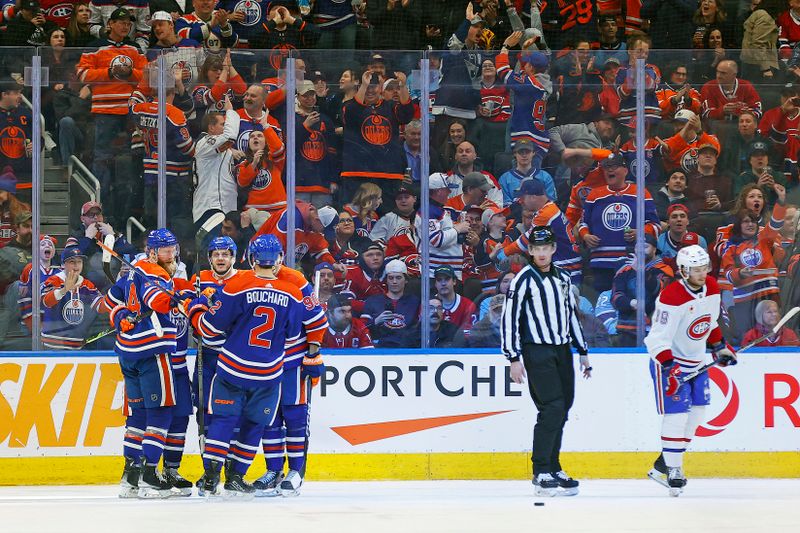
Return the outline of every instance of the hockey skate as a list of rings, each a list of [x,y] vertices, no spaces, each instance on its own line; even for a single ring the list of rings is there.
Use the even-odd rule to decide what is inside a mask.
[[[291,497],[298,496],[303,482],[303,479],[299,472],[295,470],[289,470],[285,477],[279,486],[280,494],[285,497]]]
[[[228,476],[224,484],[224,497],[230,499],[251,499],[255,496],[256,490],[253,485],[244,480],[242,474],[236,472],[231,468],[226,474]]]
[[[532,481],[534,488],[534,492],[535,496],[553,497],[558,495],[559,487],[559,482],[555,479],[551,473],[540,473],[542,474],[535,475]]]
[[[217,496],[222,494],[219,488],[221,464],[216,461],[212,461],[210,467],[206,468],[205,472],[201,478],[197,481],[198,493],[199,496],[204,497]]]
[[[145,499],[168,498],[172,494],[170,482],[159,472],[156,465],[143,465],[142,472],[138,487],[138,498]]]
[[[192,483],[181,476],[178,472],[177,468],[164,468],[165,478],[169,481],[172,487],[173,496],[181,496],[183,497],[192,495]]]
[[[562,470],[559,471],[552,474],[560,489],[557,494],[559,496],[573,496],[579,494],[579,482],[568,475]]]
[[[683,488],[686,484],[686,480],[680,467],[668,468],[668,483],[670,496],[677,497],[683,492]]]
[[[256,490],[255,497],[275,497],[280,495],[279,486],[284,477],[283,472],[270,471],[268,470],[265,474],[253,483],[253,485]]]
[[[664,461],[662,453],[661,453],[654,463],[652,469],[648,472],[647,476],[654,481],[667,488],[669,488],[668,480],[667,479],[668,469]]]
[[[128,499],[138,497],[139,483],[139,479],[141,475],[142,469],[141,463],[135,459],[126,457],[124,469],[120,483],[119,498]]]

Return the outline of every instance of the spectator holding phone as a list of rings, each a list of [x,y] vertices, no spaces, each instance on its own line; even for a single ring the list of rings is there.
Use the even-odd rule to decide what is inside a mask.
[[[733,194],[736,198],[746,185],[753,183],[757,184],[764,194],[766,200],[767,206],[771,207],[777,202],[777,196],[773,188],[774,184],[777,183],[786,187],[786,179],[784,174],[773,169],[769,163],[768,144],[762,141],[756,141],[751,144],[749,150],[749,168],[734,178],[733,187]]]
[[[408,272],[405,262],[398,260],[392,260],[386,266],[386,290],[385,294],[373,295],[366,299],[361,317],[369,327],[376,347],[385,348],[394,348],[418,346],[419,339],[410,344],[408,333],[417,322],[419,316],[420,300],[416,294],[406,294],[405,290],[408,278]]]

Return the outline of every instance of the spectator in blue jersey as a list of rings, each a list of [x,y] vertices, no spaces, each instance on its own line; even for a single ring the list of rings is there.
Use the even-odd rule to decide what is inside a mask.
[[[179,37],[191,39],[200,42],[207,51],[216,53],[225,48],[233,48],[238,41],[238,36],[230,22],[244,20],[244,13],[229,12],[221,8],[215,10],[216,0],[192,0],[193,13],[186,13],[175,21],[175,29]]]
[[[658,238],[657,245],[658,250],[663,258],[675,257],[678,251],[682,246],[682,241],[689,232],[688,228],[690,221],[690,214],[689,210],[685,205],[678,203],[674,203],[667,208],[667,229],[660,234]],[[705,249],[709,249],[705,238],[698,236],[698,244]]]
[[[529,139],[522,139],[516,143],[513,149],[513,155],[514,167],[500,176],[499,182],[503,193],[503,205],[508,206],[512,204],[517,196],[516,194],[523,180],[528,179],[536,179],[542,182],[545,186],[548,198],[553,201],[556,201],[556,189],[551,175],[542,169],[534,169],[533,164],[534,155],[533,144]]]
[[[637,284],[636,280],[637,272],[641,267],[636,260],[620,269],[614,276],[612,290],[612,304],[617,310],[619,314],[617,325],[616,345],[628,347],[636,345],[637,322],[636,318],[637,310],[640,306],[644,306],[645,316],[650,318],[655,308],[655,303],[661,291],[673,280],[674,271],[657,256],[656,238],[651,235],[646,235],[644,272],[645,278],[645,284],[644,303],[638,299]]]
[[[549,136],[546,126],[546,113],[547,101],[552,91],[552,84],[546,72],[549,64],[549,57],[544,53],[537,50],[524,50],[519,56],[520,72],[516,73],[509,64],[508,47],[517,45],[523,32],[514,32],[504,42],[500,52],[495,59],[498,70],[497,75],[509,88],[514,96],[514,105],[509,122],[509,132],[512,146],[521,139],[528,139],[533,143],[534,151],[533,167],[537,170],[541,168],[542,162],[549,149],[550,143]]]
[[[362,9],[366,6],[364,2],[343,2],[339,0],[314,0],[311,12],[311,18],[320,29],[320,37],[317,43],[317,48],[324,50],[352,50],[356,48],[356,40],[357,32],[355,8]]]
[[[373,295],[366,299],[361,317],[370,329],[375,346],[381,348],[397,348],[418,346],[418,339],[411,345],[409,338],[409,333],[417,322],[419,316],[420,300],[416,294],[406,294],[405,290],[408,280],[408,271],[405,263],[399,260],[392,260],[385,266],[387,293],[380,295]]]
[[[317,94],[313,82],[309,80],[304,80],[298,84],[295,125],[296,129],[296,191],[298,199],[313,204],[317,209],[332,203],[332,194],[336,192],[338,185],[339,164],[335,126],[330,117],[320,111]]]
[[[637,60],[641,59],[645,60],[645,97],[644,102],[645,118],[649,120],[660,120],[661,111],[656,93],[656,89],[660,86],[661,80],[660,70],[654,65],[647,63],[651,42],[650,38],[645,34],[640,32],[636,32],[628,37],[627,41],[629,61],[629,66],[619,68],[615,82],[620,99],[619,121],[622,125],[628,126],[636,113],[635,76],[635,65]]]

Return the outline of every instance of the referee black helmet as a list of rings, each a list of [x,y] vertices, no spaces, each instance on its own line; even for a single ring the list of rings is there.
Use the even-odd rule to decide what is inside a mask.
[[[551,227],[549,226],[535,226],[530,230],[529,246],[543,245],[547,244],[556,243],[556,239]]]

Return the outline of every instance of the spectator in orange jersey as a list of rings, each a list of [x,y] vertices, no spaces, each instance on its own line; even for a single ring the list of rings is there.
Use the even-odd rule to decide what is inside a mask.
[[[445,205],[455,211],[462,211],[468,206],[479,206],[483,209],[494,208],[500,209],[498,205],[487,198],[487,193],[493,189],[492,185],[488,180],[486,176],[480,172],[471,172],[464,176],[461,186],[462,188],[462,193],[456,196],[449,198]]]
[[[701,111],[701,98],[700,93],[689,85],[688,80],[688,70],[685,62],[676,62],[667,67],[665,71],[665,76],[669,81],[662,84],[661,88],[656,91],[656,95],[658,99],[661,110],[661,116],[662,120],[672,120],[676,112],[682,109],[688,109],[698,115]]]
[[[686,108],[676,113],[673,122],[676,128],[676,133],[665,141],[662,150],[664,165],[667,172],[680,168],[688,175],[697,170],[697,147],[708,144],[716,146],[718,154],[720,150],[719,140],[714,136],[703,132],[701,121],[698,115]]]
[[[759,231],[758,216],[754,213],[744,210],[737,213],[731,232],[730,242],[722,258],[722,268],[728,280],[733,285],[734,313],[737,331],[746,331],[754,326],[754,308],[759,301],[768,299],[779,300],[778,273],[773,256],[774,246],[779,243],[779,231],[784,221],[786,192],[784,187],[776,183],[773,187],[778,197],[778,201],[773,211],[770,223]]]
[[[775,327],[782,317],[779,304],[774,301],[770,300],[763,300],[758,303],[754,309],[756,325],[751,329],[746,332],[742,340],[741,344],[748,344],[753,341],[770,332]],[[758,347],[793,346],[800,346],[800,340],[795,332],[787,326],[783,326],[777,333],[771,335],[759,343],[754,346]]]
[[[285,163],[285,152],[284,145],[275,129],[268,126],[263,131],[255,130],[251,131],[248,137],[248,147],[246,151],[246,159],[236,167],[236,177],[238,186],[248,189],[246,207],[261,210],[274,212],[286,208],[286,192],[282,176]]]

